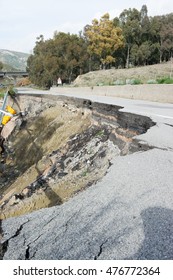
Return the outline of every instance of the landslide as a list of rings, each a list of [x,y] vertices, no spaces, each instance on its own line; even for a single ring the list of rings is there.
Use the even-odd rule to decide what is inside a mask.
[[[26,113],[17,119],[15,129],[5,142],[5,153],[1,159],[0,172],[0,208],[1,210],[0,219],[5,219],[13,216],[17,216],[43,208],[62,204],[73,196],[88,187],[90,187],[105,175],[112,162],[116,157],[139,151],[145,151],[151,147],[139,144],[133,137],[139,134],[144,133],[154,124],[149,118],[127,113],[123,113],[119,111],[120,107],[98,103],[93,103],[88,100],[68,98],[60,97],[56,100],[39,97],[27,97],[21,96],[17,103],[18,109],[22,110]]]

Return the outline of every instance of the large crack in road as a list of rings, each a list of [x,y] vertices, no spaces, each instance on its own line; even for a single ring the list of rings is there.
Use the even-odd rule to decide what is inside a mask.
[[[92,102],[87,100],[58,97],[47,98],[35,97],[29,98],[21,97],[18,101],[22,111],[28,112],[22,121],[18,118],[18,124],[5,145],[6,151],[3,166],[7,170],[14,173],[5,173],[1,176],[2,210],[4,214],[0,223],[1,238],[0,259],[47,259],[51,260],[72,259],[76,260],[83,259],[173,259],[172,249],[173,245],[172,232],[173,218],[172,191],[172,151],[169,139],[172,134],[172,126],[163,125],[157,122],[157,126],[147,117],[122,112],[121,107]],[[9,219],[4,219],[11,216],[19,216]]]
[[[14,106],[22,108],[26,116],[20,117],[16,120],[16,127],[5,143],[6,152],[1,163],[0,193],[1,197],[1,213],[0,218],[5,219],[13,216],[17,216],[43,208],[62,204],[70,198],[85,189],[91,186],[104,177],[114,158],[118,156],[125,156],[132,153],[140,151],[145,151],[151,148],[147,145],[140,143],[133,137],[146,132],[149,128],[155,124],[150,118],[143,116],[118,111],[123,107],[93,102],[88,100],[64,97],[60,97],[56,100],[52,100],[40,97],[25,97],[21,96]]]

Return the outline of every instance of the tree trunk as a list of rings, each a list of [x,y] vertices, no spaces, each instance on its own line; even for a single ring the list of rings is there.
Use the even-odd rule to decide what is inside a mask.
[[[129,68],[129,64],[130,52],[130,44],[126,45],[128,46],[127,53],[126,64],[126,68]]]
[[[162,63],[162,58],[163,54],[162,49],[162,41],[161,39],[159,52],[160,56],[160,63]]]

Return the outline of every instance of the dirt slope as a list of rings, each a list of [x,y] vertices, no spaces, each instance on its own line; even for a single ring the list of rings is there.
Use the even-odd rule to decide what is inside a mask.
[[[93,103],[87,100],[77,99],[51,100],[38,97],[24,97],[20,102],[28,113],[13,133],[6,143],[6,150],[3,161],[1,164],[0,191],[0,208],[1,212],[0,219],[16,216],[42,208],[48,207],[61,204],[82,190],[94,184],[104,176],[111,165],[112,159],[118,156],[123,156],[141,150],[149,149],[149,147],[138,145],[137,141],[133,140],[133,136],[143,133],[154,124],[149,118],[131,114],[119,112],[120,107],[116,106],[97,103]]]
[[[117,83],[122,84],[126,83],[130,83],[129,79],[139,79],[142,83],[146,83],[151,80],[156,80],[157,78],[173,76],[173,63],[169,62],[167,63],[159,64],[147,66],[133,68],[127,69],[118,69],[102,70],[86,73],[88,74],[81,75],[74,81],[74,85],[77,86],[86,86],[105,85],[114,85]]]

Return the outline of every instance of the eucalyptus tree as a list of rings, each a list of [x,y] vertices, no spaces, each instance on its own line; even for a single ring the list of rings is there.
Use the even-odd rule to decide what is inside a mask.
[[[119,48],[123,47],[124,44],[122,32],[121,28],[115,26],[113,20],[110,20],[110,16],[107,12],[106,14],[102,16],[100,20],[95,19],[93,20],[91,25],[87,25],[84,32],[86,39],[88,43],[88,52],[90,56],[90,57],[94,56],[98,57],[102,68],[106,68],[110,66],[116,59],[114,56],[115,50],[119,49]]]
[[[31,81],[36,85],[49,88],[53,83],[56,83],[58,77],[61,77],[62,80],[70,83],[74,79],[80,74],[88,71],[87,65],[88,57],[87,50],[87,46],[85,40],[80,36],[68,33],[59,32],[55,32],[53,38],[45,41],[42,35],[37,38],[36,44],[32,55],[28,58],[27,67]]]

